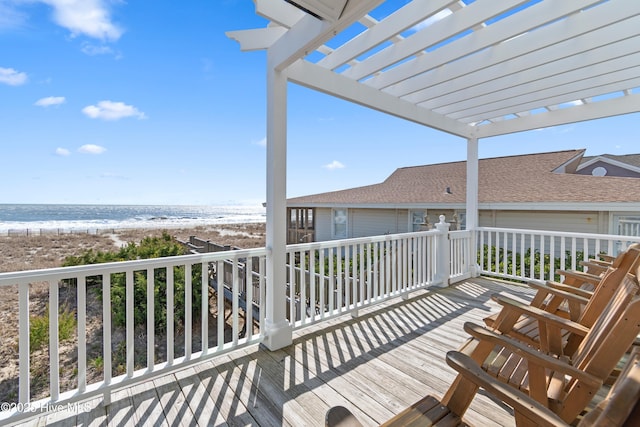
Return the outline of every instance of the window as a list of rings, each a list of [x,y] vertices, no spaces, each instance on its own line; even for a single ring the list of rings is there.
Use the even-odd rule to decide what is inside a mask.
[[[333,238],[347,238],[347,232],[348,214],[347,209],[343,208],[339,209],[333,209]]]
[[[416,210],[414,211],[410,211],[410,231],[416,232],[426,230],[428,226],[427,221],[426,212],[423,210]]]

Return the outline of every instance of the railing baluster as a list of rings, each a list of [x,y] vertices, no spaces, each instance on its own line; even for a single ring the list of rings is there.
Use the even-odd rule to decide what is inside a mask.
[[[50,391],[51,401],[56,402],[59,398],[60,389],[59,382],[59,297],[59,285],[57,280],[49,280],[49,331],[50,377]]]
[[[290,323],[294,325],[296,321],[295,312],[295,296],[297,287],[297,283],[295,273],[295,262],[296,252],[292,251],[293,252],[289,252],[289,275],[288,282],[289,304],[289,309]]]
[[[344,250],[342,246],[338,245],[336,249],[337,275],[337,312],[340,313],[343,311],[343,290],[344,286],[343,279],[343,259]]]
[[[30,348],[29,344],[30,340],[29,292],[29,283],[18,283],[19,289],[19,403],[28,403],[30,400]]]
[[[360,286],[359,287],[359,306],[365,305],[367,301],[369,296],[367,290],[368,286],[367,273],[367,267],[368,247],[366,243],[361,243],[358,248],[359,252],[359,266],[358,273]]]
[[[303,325],[306,321],[307,317],[307,304],[306,281],[306,251],[301,251],[300,254],[300,310],[300,320]]]
[[[351,245],[347,244],[344,249],[345,251],[344,276],[344,291],[343,291],[345,303],[344,306],[347,311],[351,304],[351,291],[352,283],[349,276],[351,271],[350,267],[351,259]]]
[[[126,371],[127,377],[132,377],[134,370],[134,339],[135,335],[134,314],[134,271],[130,269],[126,271],[126,283],[125,287],[126,297],[125,305],[126,317]]]
[[[174,268],[173,265],[166,267],[166,297],[167,305],[166,309],[167,315],[167,364],[172,365],[174,361]]]
[[[208,341],[209,333],[209,269],[208,271],[209,263],[203,261],[201,264],[201,350],[203,355],[207,355],[209,351],[209,339]]]
[[[318,293],[319,291],[319,313],[320,319],[325,319],[325,295],[327,291],[328,287],[325,283],[325,255],[323,250],[319,250],[318,284],[319,286]]]
[[[373,289],[373,297],[376,301],[379,297],[379,273],[380,265],[379,250],[380,242],[375,242],[373,248]]]
[[[103,368],[104,384],[107,385],[111,384],[112,372],[112,363],[111,348],[112,343],[111,334],[112,336],[111,329],[112,325],[111,318],[111,273],[105,273],[102,277],[102,289],[103,311]],[[108,405],[110,399],[110,394],[105,391],[105,396]]]
[[[155,360],[155,299],[154,295],[155,285],[154,268],[147,268],[146,272],[147,292],[147,307],[146,311],[147,319],[147,367],[150,372],[154,370]]]
[[[265,327],[266,299],[266,289],[265,285],[266,269],[266,259],[263,255],[259,259],[259,291],[260,313],[260,335],[263,336]],[[293,292],[293,284],[291,284],[290,292]],[[294,320],[292,317],[292,324]]]
[[[540,261],[539,276],[539,280],[544,281],[545,279],[544,275],[545,267],[545,236],[541,234],[540,239]]]
[[[184,290],[185,308],[184,330],[185,334],[185,359],[187,360],[191,359],[192,347],[192,298],[193,294],[192,289],[193,289],[192,276],[192,264],[186,263],[184,267],[185,292]]]
[[[86,276],[79,276],[77,284],[77,310],[78,332],[78,389],[81,394],[86,390],[87,358],[86,346],[87,342],[86,337],[86,292],[87,288],[86,283]]]
[[[245,296],[245,317],[244,321],[245,323],[244,330],[245,328],[245,338],[251,339],[253,332],[253,277],[252,273],[253,267],[252,258],[247,258],[245,264],[245,281],[246,285]]]
[[[329,308],[329,313],[333,315],[335,308],[335,292],[336,276],[334,271],[335,265],[335,249],[333,248],[329,248],[328,257],[328,268],[329,272],[328,291],[327,295]]]
[[[507,263],[508,255],[508,233],[506,232],[502,234],[504,235],[503,239],[503,274],[507,275],[508,261]]]
[[[225,340],[224,333],[224,325],[226,314],[224,300],[225,302],[224,289],[224,272],[225,264],[223,260],[219,260],[215,262],[216,268],[216,286],[217,290],[216,294],[217,304],[217,340],[218,350],[221,351],[224,347]]]
[[[239,333],[239,290],[240,286],[239,279],[240,281],[239,272],[239,261],[237,257],[234,257],[232,265],[232,342],[235,347],[238,343]]]
[[[549,275],[548,280],[554,280],[555,272],[555,236],[550,236],[550,248],[549,246],[550,254],[550,262]]]
[[[310,292],[309,304],[311,321],[314,322],[316,319],[316,311],[317,285],[316,287],[317,279],[316,265],[315,261],[316,257],[316,253],[315,249],[309,249],[309,270]]]

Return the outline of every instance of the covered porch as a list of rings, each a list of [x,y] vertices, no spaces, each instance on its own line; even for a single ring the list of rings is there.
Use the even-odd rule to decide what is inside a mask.
[[[620,0],[561,1],[347,0],[255,0],[256,12],[268,20],[266,27],[229,33],[246,50],[267,50],[267,239],[266,248],[69,268],[0,274],[0,286],[17,288],[19,317],[19,391],[14,404],[0,414],[0,423],[90,424],[95,418],[120,425],[148,418],[169,424],[189,423],[192,415],[204,424],[321,425],[326,407],[346,403],[369,425],[383,421],[427,393],[442,396],[454,374],[444,363],[444,354],[463,343],[462,322],[478,321],[492,310],[491,292],[507,292],[523,297],[526,289],[478,277],[484,275],[523,281],[555,278],[556,263],[578,269],[578,260],[603,252],[613,254],[640,238],[478,227],[478,143],[483,138],[640,111],[640,33],[640,2]],[[290,81],[460,137],[467,155],[466,230],[450,232],[445,218],[431,231],[344,240],[287,245],[287,86]],[[32,398],[29,302],[30,286],[35,282],[48,284],[50,337],[48,344],[50,369],[45,398]],[[77,385],[69,391],[60,387],[60,366],[58,333],[59,283],[72,280],[76,284],[77,326]],[[166,294],[166,330],[162,337],[167,352],[158,359],[153,309],[142,314],[142,327],[134,302],[141,283],[144,300],[153,307],[157,282]],[[466,419],[479,425],[512,423],[508,409],[480,394]],[[87,290],[98,284],[101,295],[102,346],[97,349],[87,344]],[[206,297],[194,303],[195,290],[208,294],[213,274],[215,293],[230,292],[229,318],[211,323]],[[119,303],[124,309],[125,336],[120,337],[123,373],[117,370],[113,362],[112,308]],[[104,375],[97,382],[87,381],[88,354],[100,351]],[[54,406],[86,402],[93,398],[92,411],[67,413]],[[111,280],[120,277],[127,292],[122,300],[111,302]],[[178,284],[186,328],[178,332],[174,325]],[[226,312],[222,298],[218,298],[218,313]],[[257,307],[257,311],[242,308],[241,301]],[[143,345],[136,339],[141,327],[145,338]]]

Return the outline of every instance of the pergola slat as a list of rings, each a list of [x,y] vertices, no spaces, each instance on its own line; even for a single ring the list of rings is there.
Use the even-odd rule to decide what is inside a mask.
[[[328,69],[333,70],[345,64],[371,49],[413,26],[421,22],[440,11],[457,2],[457,0],[417,0],[410,3],[370,29],[360,34],[341,46],[329,55],[322,59],[316,64]]]
[[[357,65],[345,71],[344,75],[355,80],[359,80],[406,59],[422,51],[435,46],[450,39],[458,34],[468,31],[488,20],[497,16],[509,9],[525,3],[527,0],[504,0],[500,2],[476,2],[461,9],[456,13],[445,17],[408,38],[373,55]],[[382,20],[381,25],[386,22]]]
[[[422,89],[428,79],[427,72],[441,66],[453,69],[448,72],[460,73],[460,66],[456,61],[487,49],[491,49],[504,42],[514,38],[514,28],[517,28],[516,34],[527,34],[530,30],[534,35],[536,29],[576,12],[579,8],[595,3],[600,0],[590,0],[590,2],[581,2],[580,7],[574,2],[549,3],[545,2],[537,4],[517,14],[511,19],[503,19],[476,32],[472,35],[464,36],[452,41],[446,48],[428,52],[422,56],[399,65],[369,80],[367,84],[379,89],[395,85],[387,91],[396,96],[401,96]],[[465,37],[473,37],[473,42],[468,41]],[[474,69],[465,68],[466,74]],[[425,76],[414,79],[411,78],[419,75]]]
[[[478,95],[477,92],[466,94],[469,89],[486,82],[496,80],[508,75],[518,75],[532,68],[586,52],[602,46],[606,46],[638,34],[638,23],[629,20],[640,14],[640,2],[635,3],[630,7],[618,7],[608,4],[568,17],[562,25],[550,25],[497,46],[492,50],[488,49],[475,55],[464,58],[437,71],[429,82],[422,81],[423,89],[406,96],[407,101],[419,103],[434,99],[434,104],[421,104],[425,108],[432,108],[452,102],[447,96],[457,91],[466,91],[456,95],[458,100]],[[615,27],[606,25],[607,22],[617,22]],[[423,80],[427,80],[426,74]]]
[[[517,99],[522,99],[526,97],[539,97],[544,96],[543,91],[556,91],[567,90],[567,85],[579,85],[586,88],[599,86],[608,79],[625,80],[619,78],[615,73],[619,70],[626,70],[640,65],[640,55],[637,50],[640,46],[640,36],[622,42],[630,49],[623,54],[608,46],[601,49],[608,50],[607,54],[614,56],[612,60],[597,63],[598,56],[585,54],[563,60],[572,69],[552,74],[543,73],[543,70],[530,69],[531,78],[525,78],[525,75],[513,75],[487,83],[480,88],[471,88],[471,96],[466,97],[461,101],[447,104],[445,99],[440,99],[441,107],[431,106],[436,112],[454,117],[453,113],[458,113],[475,109],[473,115],[491,109],[493,104],[509,99],[513,105],[517,105]],[[557,63],[552,63],[539,68],[545,68],[556,67]]]

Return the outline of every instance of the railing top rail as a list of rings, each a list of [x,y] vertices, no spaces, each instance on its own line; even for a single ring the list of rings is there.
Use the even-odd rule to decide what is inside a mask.
[[[249,249],[226,251],[148,259],[105,263],[45,269],[14,272],[0,273],[0,287],[13,285],[30,281],[47,280],[54,278],[61,278],[122,272],[132,269],[136,271],[151,268],[160,268],[170,266],[207,262],[222,261],[231,258],[242,258],[256,256],[266,256],[267,252],[266,248]]]
[[[572,237],[584,239],[612,240],[615,241],[619,240],[626,241],[640,242],[640,237],[636,236],[614,235],[606,234],[571,232],[561,232],[542,230],[519,229],[511,228],[483,227],[477,227],[476,231],[485,231],[512,232],[518,234],[529,234],[549,236],[560,237]]]
[[[383,235],[344,239],[319,242],[303,243],[287,245],[287,251],[296,251],[314,249],[316,250],[334,248],[340,246],[363,244],[406,239],[409,238],[434,235],[440,232],[436,230],[431,230],[427,231],[423,231],[406,233],[387,234]]]
[[[471,235],[472,231],[473,230],[456,230],[448,232],[454,237],[458,237],[463,238],[468,236]]]

